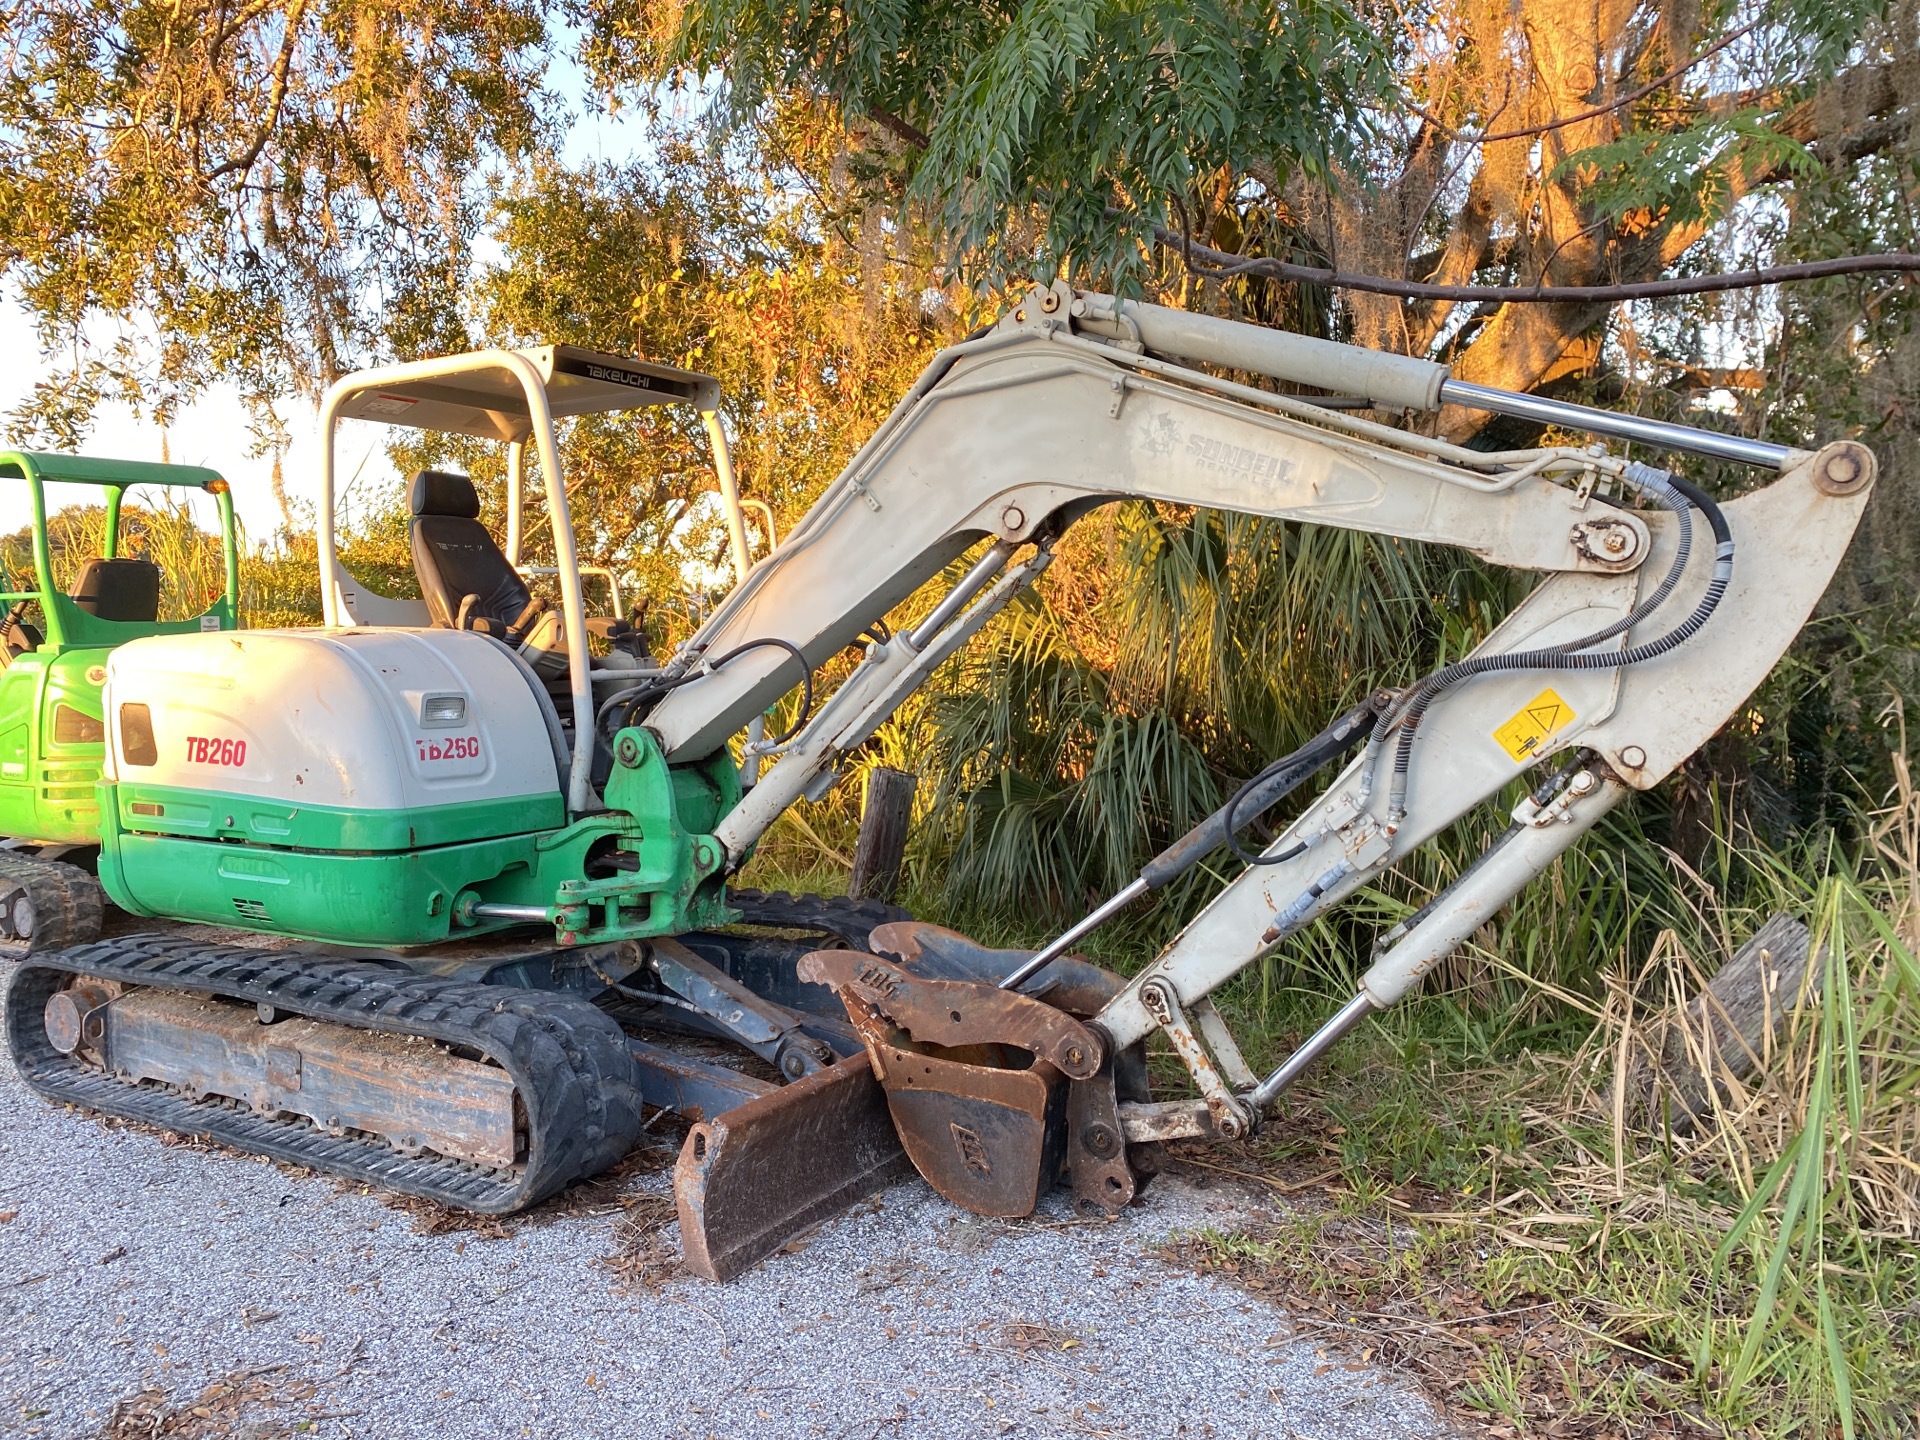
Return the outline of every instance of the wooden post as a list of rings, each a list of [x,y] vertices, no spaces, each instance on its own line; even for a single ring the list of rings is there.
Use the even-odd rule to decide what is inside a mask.
[[[1728,1081],[1743,1081],[1757,1070],[1773,1039],[1800,1001],[1804,984],[1810,995],[1819,993],[1820,976],[1816,970],[1808,984],[1810,937],[1805,924],[1779,913],[1762,925],[1711,980],[1703,993],[1688,1001],[1679,1013],[1666,1015],[1658,1065],[1641,1064],[1630,1082],[1630,1099],[1644,1111],[1648,1125],[1668,1124],[1676,1133],[1690,1133],[1699,1119],[1710,1112],[1716,1087],[1725,1095]]]
[[[849,895],[855,898],[872,898],[890,901],[898,888],[911,818],[917,775],[886,767],[876,767],[869,772],[860,829],[849,882]]]

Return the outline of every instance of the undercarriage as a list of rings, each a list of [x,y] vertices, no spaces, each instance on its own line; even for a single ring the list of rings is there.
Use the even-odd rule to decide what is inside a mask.
[[[718,1280],[740,1272],[804,1227],[911,1172],[858,1034],[831,988],[799,976],[805,957],[886,944],[886,934],[914,930],[901,909],[881,902],[744,890],[731,896],[742,925],[665,940],[579,949],[502,941],[406,955],[281,942],[198,925],[152,923],[112,914],[104,938],[20,959],[7,983],[7,1046],[22,1078],[44,1097],[479,1214],[514,1213],[607,1169],[634,1145],[656,1111],[671,1111],[693,1127],[674,1181],[690,1269]],[[97,882],[76,866],[11,857],[4,873],[31,889],[45,915],[100,906]]]

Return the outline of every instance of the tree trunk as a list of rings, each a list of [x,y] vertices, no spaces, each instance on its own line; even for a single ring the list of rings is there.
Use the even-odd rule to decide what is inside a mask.
[[[1786,915],[1773,915],[1711,979],[1705,991],[1665,1017],[1655,1034],[1661,1048],[1657,1065],[1643,1060],[1627,1078],[1629,1104],[1650,1129],[1663,1125],[1685,1135],[1714,1107],[1716,1091],[1723,1102],[1736,1092],[1734,1087],[1762,1068],[1772,1051],[1774,1039],[1805,993],[1819,994],[1819,969],[1808,975],[1810,938],[1806,925]]]

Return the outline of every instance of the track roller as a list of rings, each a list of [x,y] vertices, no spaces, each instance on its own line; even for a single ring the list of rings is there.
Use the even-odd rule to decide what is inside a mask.
[[[641,1096],[628,1039],[612,1018],[583,1000],[405,973],[382,968],[147,934],[24,959],[11,978],[6,1017],[8,1051],[24,1079],[46,1098],[129,1118],[467,1210],[495,1214],[519,1210],[608,1167],[630,1148],[641,1127]]]

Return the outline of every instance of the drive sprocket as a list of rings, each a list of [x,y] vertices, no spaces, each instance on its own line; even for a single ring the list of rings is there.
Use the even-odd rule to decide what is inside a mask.
[[[97,879],[79,868],[61,861],[42,860],[14,852],[0,851],[0,958],[15,958],[92,942],[100,936],[106,899]]]

